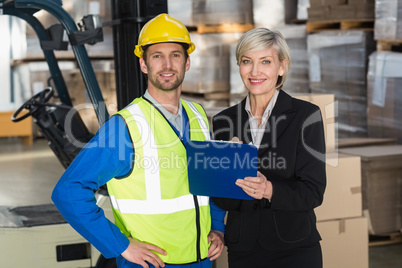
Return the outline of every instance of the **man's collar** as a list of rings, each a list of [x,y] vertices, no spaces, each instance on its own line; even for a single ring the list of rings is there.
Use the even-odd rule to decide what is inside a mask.
[[[180,100],[179,102],[179,106],[178,113],[175,115],[170,112],[152,96],[148,91],[148,89],[147,89],[144,94],[144,97],[150,101],[153,105],[159,109],[166,118],[166,119],[170,121],[173,118],[177,116],[182,116],[182,105]]]

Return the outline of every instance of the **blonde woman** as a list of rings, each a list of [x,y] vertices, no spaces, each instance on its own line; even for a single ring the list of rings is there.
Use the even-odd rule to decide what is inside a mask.
[[[225,239],[228,250],[229,268],[260,267],[275,267],[322,268],[322,254],[320,244],[321,237],[316,227],[316,219],[314,208],[321,205],[326,185],[324,132],[321,114],[318,107],[310,103],[293,98],[281,89],[286,79],[290,64],[290,52],[285,40],[279,32],[263,28],[251,30],[243,35],[237,44],[236,53],[241,78],[248,91],[246,98],[238,104],[223,111],[215,116],[213,120],[214,137],[218,140],[238,140],[244,143],[252,143],[258,147],[258,176],[238,179],[236,184],[255,200],[246,200],[213,198],[214,203],[228,212]]]

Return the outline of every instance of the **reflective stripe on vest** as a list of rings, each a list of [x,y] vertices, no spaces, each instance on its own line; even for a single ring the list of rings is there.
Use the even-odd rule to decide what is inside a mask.
[[[148,215],[157,214],[161,214],[172,213],[195,208],[194,203],[193,195],[187,195],[172,199],[168,199],[155,201],[143,200],[121,199],[117,199],[113,196],[110,196],[111,201],[114,208],[119,210],[121,213],[140,214]],[[208,206],[208,197],[201,196],[197,196],[199,206]],[[148,194],[148,188],[147,191]]]
[[[203,118],[203,117],[196,108],[191,102],[185,101],[185,102],[193,112],[195,115],[199,123],[205,137],[205,140],[210,140],[210,135],[208,131],[208,128]]]

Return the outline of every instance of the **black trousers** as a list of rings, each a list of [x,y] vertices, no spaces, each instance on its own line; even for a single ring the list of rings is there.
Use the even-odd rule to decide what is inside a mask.
[[[263,248],[257,243],[254,249],[250,251],[232,251],[228,250],[228,256],[229,268],[323,268],[322,253],[320,243],[318,242],[310,246],[297,248],[294,249],[269,251]]]

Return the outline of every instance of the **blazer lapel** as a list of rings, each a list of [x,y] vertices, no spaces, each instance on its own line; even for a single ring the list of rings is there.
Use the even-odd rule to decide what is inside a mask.
[[[252,141],[250,127],[248,121],[248,115],[245,109],[245,105],[246,99],[244,99],[239,103],[233,107],[234,109],[230,108],[227,114],[223,115],[218,119],[221,120],[228,121],[229,123],[228,127],[230,130],[227,138],[230,139],[234,137],[238,137],[240,141],[243,141],[244,143],[248,143]],[[225,119],[224,116],[228,116],[230,118]]]
[[[241,123],[242,125],[242,137],[241,141],[242,141],[247,144],[252,143],[252,137],[249,120],[249,117],[245,109],[245,107],[246,99],[244,99],[242,103],[241,117],[242,117]]]
[[[287,94],[284,91],[280,90],[276,103],[274,107],[268,120],[264,134],[258,152],[258,156],[260,157],[270,148],[276,146],[276,142],[283,132],[288,126],[292,120],[295,114],[295,111],[292,107],[292,97]]]
[[[239,125],[238,127],[239,131],[238,136],[241,142],[242,141],[247,144],[251,142],[252,142],[252,138],[249,121],[249,117],[245,109],[246,98],[244,98],[242,102],[241,102],[239,106],[240,110],[239,109],[238,113],[240,117],[238,121]]]

